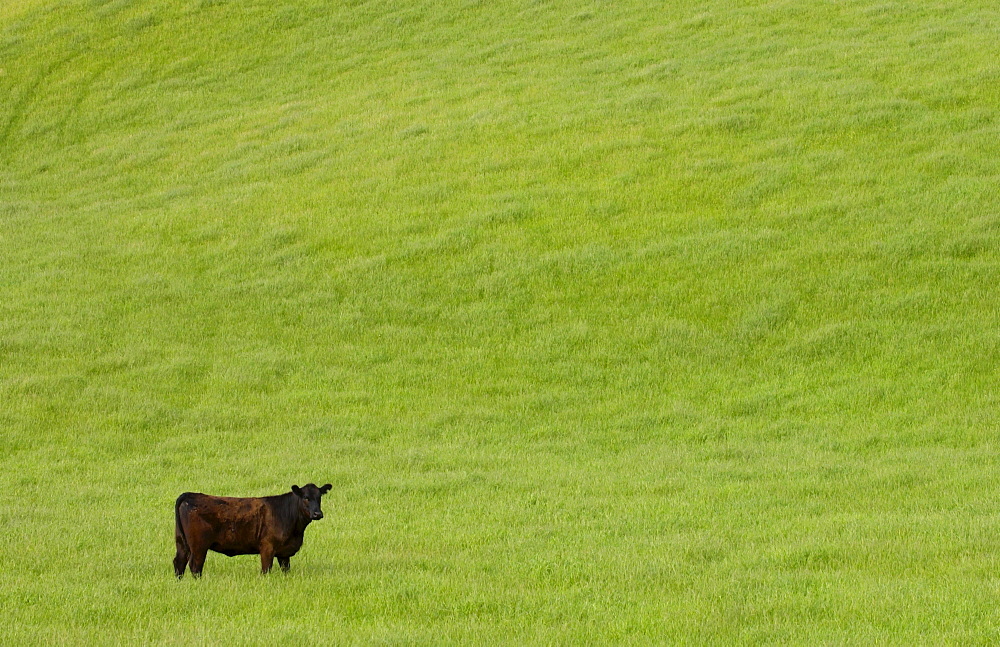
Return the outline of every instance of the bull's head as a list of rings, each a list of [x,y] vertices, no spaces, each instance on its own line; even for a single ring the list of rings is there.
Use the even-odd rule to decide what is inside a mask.
[[[321,487],[317,487],[314,483],[310,483],[300,488],[296,484],[291,487],[292,492],[299,498],[300,511],[310,520],[318,520],[323,518],[323,514],[321,508],[321,497],[333,488],[331,484],[327,484]]]

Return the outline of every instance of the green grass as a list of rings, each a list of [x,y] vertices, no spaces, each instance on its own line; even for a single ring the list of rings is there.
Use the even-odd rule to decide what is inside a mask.
[[[746,2],[436,1],[16,0],[0,11],[0,643],[337,644],[645,644],[995,644],[1000,638],[998,361],[1000,357],[1000,12],[992,1],[933,0],[916,5],[862,0]],[[257,558],[210,555],[202,581],[173,579],[173,500],[187,490],[234,496],[277,494],[306,481],[335,484],[288,575],[259,576]]]

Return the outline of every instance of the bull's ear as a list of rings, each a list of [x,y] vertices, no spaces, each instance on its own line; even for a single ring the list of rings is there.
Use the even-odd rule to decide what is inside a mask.
[[[319,490],[321,494],[325,494],[332,489],[332,485],[331,484],[327,484],[319,488]]]
[[[302,496],[302,492],[300,488],[296,485],[291,485],[291,489],[294,494],[298,496]]]

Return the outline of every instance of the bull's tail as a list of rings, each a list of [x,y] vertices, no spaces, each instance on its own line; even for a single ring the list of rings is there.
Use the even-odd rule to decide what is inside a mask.
[[[175,502],[175,541],[177,552],[173,561],[174,564],[175,574],[178,579],[182,578],[186,569],[191,556],[191,552],[184,529],[181,518],[181,505],[185,504],[190,493],[182,493]]]

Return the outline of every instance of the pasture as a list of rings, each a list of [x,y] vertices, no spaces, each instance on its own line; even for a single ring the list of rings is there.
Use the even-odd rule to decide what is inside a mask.
[[[998,371],[1000,356],[1000,8],[984,0],[783,0],[765,1],[437,0],[4,0],[0,19],[0,644],[995,644],[1000,638]],[[173,579],[173,502],[185,490],[237,497],[279,494],[310,481],[334,484],[289,573],[260,576],[258,558],[209,555],[202,580]]]

